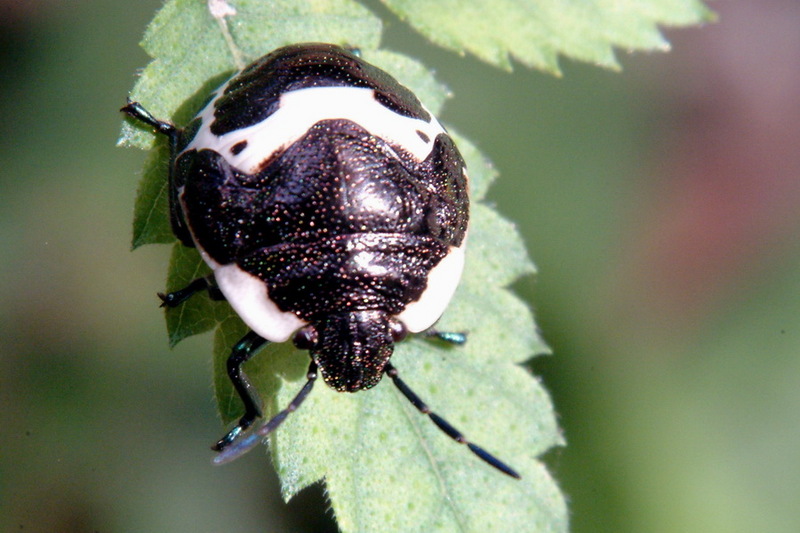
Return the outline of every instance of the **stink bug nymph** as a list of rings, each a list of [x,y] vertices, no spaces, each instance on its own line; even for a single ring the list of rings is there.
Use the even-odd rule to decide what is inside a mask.
[[[394,344],[410,333],[435,335],[449,342],[462,343],[465,335],[432,331],[454,293],[461,275],[469,216],[468,182],[463,159],[446,131],[411,92],[386,73],[347,50],[334,45],[313,43],[285,46],[253,62],[211,95],[210,102],[185,129],[155,118],[138,103],[129,101],[122,111],[168,138],[170,147],[169,194],[172,230],[185,246],[196,247],[214,274],[197,280],[181,290],[161,296],[165,306],[175,307],[200,290],[227,301],[251,330],[233,348],[226,369],[245,409],[237,425],[215,444],[216,462],[229,462],[257,444],[305,400],[320,370],[325,383],[338,391],[355,392],[375,386],[387,374],[405,397],[450,437],[468,446],[482,461],[518,479],[516,471],[464,437],[459,431],[435,413],[402,381],[390,361]],[[290,340],[311,354],[306,384],[286,408],[261,426],[250,427],[263,416],[258,399],[241,367],[265,344]]]

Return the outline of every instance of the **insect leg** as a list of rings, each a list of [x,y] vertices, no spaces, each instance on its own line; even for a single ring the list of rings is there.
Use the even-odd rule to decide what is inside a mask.
[[[485,450],[477,445],[468,441],[461,432],[440,416],[435,413],[420,399],[418,395],[407,386],[400,378],[396,369],[389,362],[386,366],[386,373],[405,397],[421,412],[428,415],[435,424],[446,434],[459,443],[464,444],[476,455],[482,460],[491,466],[512,477],[519,479],[522,478],[517,472]]]
[[[440,331],[434,328],[430,328],[421,333],[427,338],[435,338],[454,345],[462,345],[466,343],[467,339],[467,332],[452,332]]]
[[[155,129],[157,133],[164,135],[168,138],[170,161],[168,178],[170,213],[170,220],[173,232],[180,241],[187,247],[195,247],[187,225],[183,217],[178,196],[179,184],[180,179],[174,166],[175,160],[178,154],[182,131],[171,123],[157,119],[139,103],[128,99],[127,104],[120,109],[120,111],[141,122]]]
[[[279,426],[287,417],[291,413],[298,409],[312,389],[317,377],[317,367],[316,363],[312,361],[308,369],[307,376],[307,382],[296,396],[288,405],[288,406],[263,425],[245,437],[227,447],[218,455],[214,459],[214,464],[223,464],[236,459],[254,447]]]
[[[182,289],[167,293],[158,293],[158,296],[162,301],[161,307],[176,307],[184,302],[196,293],[206,290],[212,300],[219,301],[225,300],[225,297],[216,285],[215,286],[213,274],[205,277],[195,279]]]
[[[170,123],[156,119],[153,115],[144,108],[140,103],[132,101],[128,99],[127,104],[119,110],[125,113],[133,118],[154,128],[159,133],[169,137],[171,141],[177,142],[177,138],[179,134],[178,129]]]
[[[257,418],[262,417],[262,412],[257,395],[248,378],[241,368],[242,364],[249,360],[261,347],[265,345],[268,341],[251,330],[234,346],[226,364],[228,375],[236,391],[244,404],[245,412],[238,422],[237,426],[232,429],[211,448],[218,451],[225,448],[238,438],[253,422]]]

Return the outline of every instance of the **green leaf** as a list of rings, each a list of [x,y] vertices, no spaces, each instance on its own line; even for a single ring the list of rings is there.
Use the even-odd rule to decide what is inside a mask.
[[[487,62],[507,69],[511,68],[510,55],[525,65],[559,74],[558,56],[560,55],[614,69],[619,67],[613,48],[617,47],[626,50],[666,50],[669,46],[656,25],[680,26],[712,20],[714,15],[698,0],[495,0],[490,2],[485,0],[382,0],[384,4],[433,42],[461,53],[468,52]]]
[[[168,185],[166,178],[168,171],[169,149],[165,141],[161,139],[149,155],[145,164],[134,207],[134,214],[132,246],[134,249],[143,244],[170,243],[175,240],[168,214],[169,208]]]
[[[479,444],[519,471],[524,479],[517,481],[497,472],[439,430],[428,418],[417,411],[387,379],[371,390],[348,395],[330,390],[321,380],[301,408],[271,436],[269,449],[287,499],[308,485],[324,479],[332,508],[343,532],[396,531],[566,531],[567,516],[564,498],[538,458],[550,448],[563,443],[547,393],[521,364],[534,355],[548,351],[537,332],[530,309],[506,288],[512,281],[534,271],[515,226],[479,202],[497,173],[472,144],[454,133],[468,165],[473,202],[465,275],[452,304],[438,325],[442,330],[469,331],[469,342],[459,348],[415,337],[398,345],[392,360],[406,382],[434,409]],[[359,46],[365,59],[388,71],[409,87],[437,114],[449,93],[420,63],[399,54],[377,49],[381,28],[380,21],[358,4],[345,0],[283,1],[230,0],[237,13],[224,19],[224,24],[210,15],[205,3],[194,0],[167,1],[148,29],[142,46],[155,58],[143,71],[130,96],[158,116],[183,126],[198,110],[207,94],[222,82],[242,60],[246,62],[286,43],[314,40]],[[227,377],[224,365],[232,347],[248,330],[227,304],[199,294],[166,314],[170,343],[216,327],[214,347],[214,384],[221,417],[228,424],[240,417],[242,406]],[[244,366],[269,416],[284,408],[304,383],[309,354],[284,343],[268,346]],[[134,244],[175,241],[171,234],[166,199],[166,147],[161,139],[146,166],[135,209]],[[210,272],[196,251],[174,243],[168,278],[168,290],[175,290]],[[152,148],[153,133],[126,119],[120,144]]]

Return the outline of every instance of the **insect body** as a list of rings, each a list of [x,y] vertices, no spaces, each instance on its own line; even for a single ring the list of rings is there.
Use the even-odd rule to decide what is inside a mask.
[[[452,438],[469,446],[481,459],[511,476],[520,477],[512,469],[476,445],[431,410],[400,379],[390,361],[394,344],[410,333],[429,332],[451,299],[461,274],[469,215],[467,180],[463,159],[445,130],[409,90],[382,71],[340,47],[326,44],[299,44],[278,49],[248,66],[214,93],[209,104],[184,130],[155,118],[133,101],[121,110],[169,137],[171,149],[169,184],[172,228],[183,245],[196,247],[214,273],[162,298],[166,306],[175,306],[204,288],[224,297],[252,330],[234,346],[226,368],[246,410],[238,424],[215,445],[220,463],[234,458],[255,445],[299,406],[310,391],[319,369],[325,382],[338,391],[354,392],[372,387],[387,373],[405,396]],[[287,408],[258,429],[247,431],[262,414],[258,400],[240,366],[266,343],[291,340],[312,356],[305,386]],[[444,339],[463,343],[464,335],[435,333]]]

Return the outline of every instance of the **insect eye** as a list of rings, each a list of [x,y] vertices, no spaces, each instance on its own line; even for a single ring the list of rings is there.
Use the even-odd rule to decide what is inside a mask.
[[[308,350],[314,347],[318,341],[318,335],[316,330],[313,326],[309,325],[297,331],[293,339],[294,345],[299,349],[304,350]]]
[[[398,342],[404,339],[407,335],[408,331],[403,323],[395,320],[390,323],[390,330],[392,338],[394,342]]]

